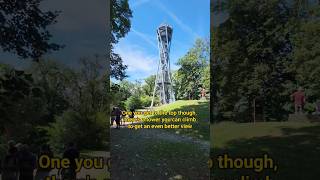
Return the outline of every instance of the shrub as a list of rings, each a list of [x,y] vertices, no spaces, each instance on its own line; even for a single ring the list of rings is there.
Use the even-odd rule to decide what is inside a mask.
[[[142,102],[140,98],[138,97],[140,96],[133,95],[135,96],[131,96],[126,100],[125,105],[126,103],[126,107],[128,110],[133,108],[134,109],[142,108]]]
[[[5,138],[2,136],[0,136],[0,160],[4,158],[7,151],[7,142],[5,142]]]
[[[103,144],[107,141],[107,118],[105,113],[100,112],[92,113],[91,115],[85,114],[81,114],[71,110],[69,110],[64,112],[60,117],[56,117],[56,121],[47,128],[47,132],[49,137],[49,144],[51,144],[53,148],[56,152],[62,152],[65,144],[69,142],[73,142],[77,145],[79,149],[95,149],[102,148]]]
[[[141,98],[141,102],[143,107],[149,107],[150,106],[152,101],[152,97],[148,96],[142,96]]]

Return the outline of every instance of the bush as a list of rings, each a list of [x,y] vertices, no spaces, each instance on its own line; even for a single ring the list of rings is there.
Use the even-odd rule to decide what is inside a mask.
[[[149,107],[150,106],[152,101],[152,97],[148,96],[142,96],[141,98],[141,102],[143,107]]]
[[[304,107],[304,111],[308,113],[312,113],[315,112],[316,108],[315,104],[313,103],[311,103],[307,102]]]
[[[126,103],[126,107],[128,110],[134,108],[132,109],[137,109],[142,108],[142,103],[141,99],[137,96],[131,96],[126,100],[125,105]]]
[[[107,122],[107,118],[104,112],[100,112],[92,113],[92,115],[84,115],[74,111],[68,110],[61,115],[63,116],[56,117],[56,121],[50,125],[47,129],[48,134],[49,138],[49,143],[53,148],[55,152],[62,152],[65,144],[69,142],[74,142],[78,148],[83,150],[86,149],[96,149],[103,148],[104,143],[107,141],[108,128],[106,128]]]
[[[5,138],[2,136],[0,136],[0,160],[2,160],[5,156],[7,152],[7,142],[5,142]]]

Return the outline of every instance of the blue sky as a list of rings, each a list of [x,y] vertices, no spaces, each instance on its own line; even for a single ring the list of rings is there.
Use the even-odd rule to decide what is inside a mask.
[[[209,38],[210,33],[210,8],[209,10],[210,0],[129,0],[130,6],[133,12],[133,17],[131,20],[131,31],[116,45],[115,50],[123,59],[124,63],[128,65],[127,73],[129,76],[128,80],[142,80],[151,75],[156,73],[159,57],[159,52],[157,46],[156,29],[162,23],[166,23],[173,27],[173,33],[170,58],[172,71],[173,70],[177,69],[176,63],[178,59],[185,55],[192,46],[196,38]]]
[[[128,66],[127,73],[130,77],[127,80],[141,80],[156,72],[159,56],[157,47],[156,30],[161,23],[165,22],[173,27],[173,35],[171,51],[171,65],[172,69],[178,69],[175,65],[178,59],[184,55],[193,44],[194,40],[198,37],[205,38],[209,38],[209,22],[210,24],[209,0],[129,0],[130,6],[133,12],[132,25],[131,30],[116,46],[116,51],[121,54],[124,61]],[[41,5],[42,10],[56,10],[61,11],[57,19],[57,23],[50,26],[49,29],[53,36],[52,41],[53,42],[65,45],[63,49],[46,55],[45,58],[57,61],[70,67],[79,68],[79,59],[83,57],[91,57],[95,54],[105,55],[106,43],[106,24],[107,18],[106,1],[102,0],[95,1],[81,0],[44,0]],[[30,65],[31,60],[23,60],[11,53],[5,53],[0,51],[0,63],[10,64],[19,69],[23,69]]]

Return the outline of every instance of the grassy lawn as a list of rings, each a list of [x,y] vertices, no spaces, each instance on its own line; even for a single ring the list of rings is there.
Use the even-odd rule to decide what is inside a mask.
[[[180,128],[176,129],[165,129],[173,133],[181,134],[190,136],[201,139],[207,140],[209,141],[210,134],[209,131],[210,122],[209,121],[209,101],[201,100],[180,100],[173,103],[166,105],[164,105],[159,107],[155,107],[154,106],[153,111],[195,111],[196,115],[197,122],[192,122],[182,123],[184,122],[176,123],[166,123],[169,124],[192,124],[192,129],[184,129]],[[164,118],[177,117],[181,118],[184,117],[190,117],[188,116],[173,116],[165,115],[167,116],[162,115],[162,116],[158,115],[154,115],[152,116],[147,116],[150,118]],[[156,124],[154,123],[147,123],[150,124]]]
[[[237,123],[225,122],[211,125],[211,155],[214,159],[218,155],[222,155],[227,153],[229,157],[260,157],[266,154],[273,158],[278,167],[278,171],[266,170],[260,173],[253,172],[253,170],[226,170],[214,168],[211,175],[215,177],[238,177],[242,175],[253,175],[251,176],[261,177],[269,175],[275,179],[293,179],[301,180],[308,179],[319,179],[320,147],[320,123],[312,123],[302,121],[304,122],[260,122],[255,124],[251,123]]]

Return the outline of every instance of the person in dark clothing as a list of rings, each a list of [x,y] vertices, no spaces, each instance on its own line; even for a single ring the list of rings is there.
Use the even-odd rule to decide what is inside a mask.
[[[70,162],[70,168],[68,169],[63,169],[62,178],[64,180],[75,180],[76,178],[76,158],[77,160],[80,156],[80,154],[79,152],[75,146],[75,144],[71,142],[72,143],[69,143],[66,149],[63,154],[63,158],[65,158],[69,160]]]
[[[22,148],[18,148],[18,156],[19,174],[19,179],[22,180],[33,180],[33,175],[34,171],[36,168],[36,158],[29,150],[29,149],[28,145],[25,144],[20,147]]]
[[[114,122],[115,120],[116,122],[116,109],[114,106],[111,112],[111,126],[113,126]]]
[[[130,108],[131,114],[129,117],[132,118],[134,118],[134,114],[135,110],[134,108]]]
[[[123,125],[121,126],[125,125],[125,119],[123,119],[127,116],[126,115],[121,113],[124,111],[127,111],[125,109],[121,109],[120,107],[120,116],[121,114],[120,118],[121,116],[120,121],[120,126]]]
[[[38,160],[39,158],[40,160],[41,156],[46,156],[44,155],[48,156],[51,160],[53,157],[53,152],[51,150],[50,146],[45,144],[41,147],[40,152],[38,156]],[[49,174],[51,170],[50,166],[49,168],[44,168],[38,167],[37,170],[36,174],[35,179],[45,179],[45,177],[49,176]],[[48,162],[44,162],[48,159],[43,159],[45,160],[42,160],[45,165]]]
[[[117,126],[116,129],[120,129],[120,125],[121,115],[122,114],[120,108],[116,107],[115,113],[116,117],[116,122]]]
[[[15,146],[13,141],[9,141],[8,144],[8,150],[7,154],[4,159],[2,163],[2,179],[5,180],[17,180],[18,178],[19,170],[18,166],[17,151],[18,151],[16,147]]]
[[[17,153],[18,150],[16,146],[15,147],[15,142],[11,140],[11,141],[8,142],[8,147],[9,151],[13,153]]]

